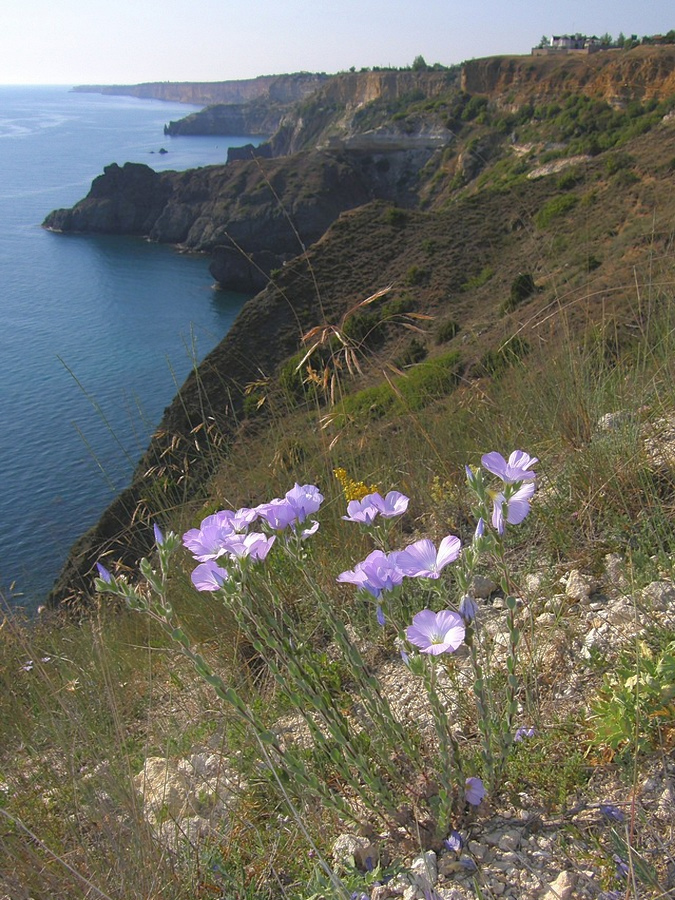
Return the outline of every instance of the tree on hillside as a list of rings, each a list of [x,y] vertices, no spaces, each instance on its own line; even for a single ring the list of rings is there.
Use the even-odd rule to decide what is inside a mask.
[[[412,66],[412,70],[417,72],[422,71],[427,71],[429,67],[428,66],[423,56],[419,55],[415,57]]]

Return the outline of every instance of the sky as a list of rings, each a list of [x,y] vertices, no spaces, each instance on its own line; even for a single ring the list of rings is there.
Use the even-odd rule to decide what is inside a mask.
[[[675,3],[671,0],[479,0],[299,0],[55,0],[4,0],[0,17],[0,84],[132,84],[151,81],[217,81],[302,71],[335,73],[353,67],[409,66],[419,54],[429,63],[456,64],[468,59],[503,54],[527,54],[543,35],[570,33],[644,35],[663,33],[675,28]]]

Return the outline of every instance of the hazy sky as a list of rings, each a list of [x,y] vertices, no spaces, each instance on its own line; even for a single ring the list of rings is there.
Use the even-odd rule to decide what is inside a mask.
[[[455,0],[236,0],[4,0],[0,20],[0,84],[136,83],[146,81],[215,81],[305,70],[331,72],[367,66],[409,65],[419,53],[430,63],[454,64],[473,57],[526,52],[544,35],[566,33],[642,35],[667,32],[675,27],[675,2],[667,0]]]

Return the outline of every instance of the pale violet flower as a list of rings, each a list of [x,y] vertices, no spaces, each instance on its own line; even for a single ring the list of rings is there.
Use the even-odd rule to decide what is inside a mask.
[[[226,542],[230,535],[234,533],[232,522],[233,513],[229,511],[221,511],[221,512],[208,516],[202,521],[199,529],[191,529],[183,534],[183,544],[199,562],[203,562],[216,559],[226,553]]]
[[[256,507],[255,512],[274,530],[283,530],[288,527],[295,529],[297,525],[305,521],[308,516],[317,512],[324,498],[316,486],[308,484],[302,485],[296,483],[292,489],[287,492],[284,498],[276,498],[269,502]]]
[[[514,742],[521,742],[526,739],[533,737],[535,733],[535,729],[532,727],[520,726],[516,731],[514,737]]]
[[[409,642],[419,647],[421,652],[436,655],[447,652],[454,652],[463,642],[465,635],[465,627],[460,615],[454,611],[446,610],[436,613],[429,609],[425,609],[413,616],[413,624],[406,629],[406,636]]]
[[[466,779],[465,788],[465,799],[469,804],[479,806],[486,793],[482,780],[478,777],[470,777]]]
[[[196,589],[200,591],[218,591],[229,577],[229,573],[211,560],[203,563],[196,567],[191,574],[191,580]]]
[[[506,483],[513,483],[523,481],[531,481],[536,478],[536,474],[529,470],[531,466],[538,462],[538,458],[532,457],[523,451],[517,450],[510,454],[508,461],[499,453],[495,451],[483,455],[481,461],[482,466],[490,472],[500,478]]]
[[[461,546],[460,539],[452,535],[447,535],[441,542],[437,551],[435,545],[428,539],[422,539],[410,545],[398,554],[397,565],[404,575],[411,577],[423,577],[437,579],[444,567],[458,558]]]
[[[300,533],[300,538],[304,540],[317,532],[321,524],[316,520],[312,520],[310,526],[304,529]]]
[[[378,508],[371,501],[372,495],[368,495],[361,500],[353,500],[348,503],[347,508],[347,515],[342,517],[346,521],[354,522],[368,526],[371,525],[379,513]]]
[[[391,491],[384,497],[378,492],[369,493],[360,500],[353,500],[348,503],[347,510],[348,515],[341,517],[345,520],[370,526],[378,515],[384,518],[392,518],[403,514],[408,509],[409,498],[400,492],[396,491]]]
[[[242,559],[248,557],[255,560],[264,560],[269,552],[276,539],[274,535],[270,536],[257,532],[253,532],[247,534],[233,533],[228,536],[225,545],[226,552],[234,559]]]
[[[460,833],[455,830],[451,830],[448,838],[443,841],[445,847],[449,850],[458,853],[461,851],[464,845],[464,841]]]
[[[271,501],[257,507],[258,515],[274,530],[281,531],[297,523],[297,511],[289,501],[285,498],[276,498]]]
[[[159,526],[155,523],[153,523],[153,529],[155,541],[157,545],[161,547],[164,543],[164,539],[163,534]]]
[[[409,503],[409,498],[398,491],[389,491],[384,498],[377,492],[370,495],[371,501],[376,507],[383,518],[392,518],[403,514],[407,510]]]
[[[387,554],[380,550],[374,550],[361,562],[357,563],[354,569],[343,572],[336,578],[339,583],[352,583],[360,589],[365,590],[377,599],[384,590],[391,590],[403,581],[403,573],[398,566],[399,553],[394,552]]]
[[[468,624],[474,620],[478,611],[478,605],[473,597],[469,595],[464,595],[461,600],[459,606],[459,613],[466,624]]]
[[[297,522],[302,523],[308,516],[317,512],[324,498],[315,485],[308,484],[302,485],[295,483],[294,487],[286,493],[285,498],[291,505],[296,512]]]
[[[498,492],[493,498],[493,504],[492,525],[500,535],[504,533],[505,523],[512,524],[520,524],[526,517],[530,510],[530,500],[534,493],[535,487],[534,482],[526,482],[514,493],[507,497],[504,492]]]
[[[99,562],[97,562],[96,565],[99,577],[106,583],[111,583],[112,578],[111,574],[106,567],[105,567]]]

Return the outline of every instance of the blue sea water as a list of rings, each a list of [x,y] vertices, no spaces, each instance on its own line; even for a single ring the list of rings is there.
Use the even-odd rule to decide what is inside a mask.
[[[207,259],[177,254],[173,249],[132,238],[57,235],[43,230],[39,225],[50,210],[71,205],[86,195],[92,181],[110,162],[144,162],[158,170],[191,168],[225,161],[228,146],[246,143],[250,138],[166,137],[163,124],[189,114],[195,106],[73,92],[67,87],[0,87],[0,590],[11,603],[31,608],[44,599],[74,540],[94,523],[119,490],[125,486],[161,415],[196,360],[200,359],[225,336],[246,297],[213,290]]]

